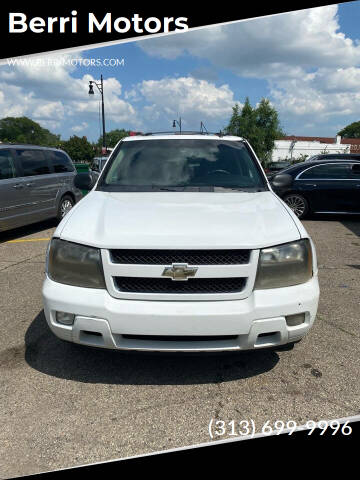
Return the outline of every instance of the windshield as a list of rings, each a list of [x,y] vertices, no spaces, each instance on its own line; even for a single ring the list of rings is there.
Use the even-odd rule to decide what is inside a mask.
[[[102,190],[132,190],[191,189],[235,189],[253,191],[266,190],[265,182],[257,163],[243,143],[223,140],[177,139],[164,140],[140,140],[123,142],[111,162],[106,168],[98,186]]]

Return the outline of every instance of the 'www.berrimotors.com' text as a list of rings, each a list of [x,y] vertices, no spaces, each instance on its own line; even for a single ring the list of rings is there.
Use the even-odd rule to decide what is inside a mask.
[[[125,61],[123,57],[122,59],[116,58],[107,58],[103,59],[97,58],[66,58],[42,57],[40,58],[11,58],[7,59],[8,66],[31,66],[35,67],[48,66],[63,66],[86,67],[121,67],[125,66]]]

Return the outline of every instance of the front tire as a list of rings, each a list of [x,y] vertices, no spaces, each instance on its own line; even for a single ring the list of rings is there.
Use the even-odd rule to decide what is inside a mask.
[[[66,195],[61,198],[60,203],[58,209],[57,218],[60,222],[71,209],[74,206],[75,202],[71,196],[70,195]]]
[[[299,219],[301,219],[305,217],[309,212],[309,206],[308,202],[302,195],[293,193],[295,194],[289,194],[284,197],[284,201],[292,210]]]

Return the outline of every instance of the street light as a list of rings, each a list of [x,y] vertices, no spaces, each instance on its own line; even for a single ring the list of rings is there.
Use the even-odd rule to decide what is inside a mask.
[[[94,89],[93,85],[95,85],[98,89],[101,94],[102,102],[102,127],[103,133],[102,138],[103,136],[102,149],[102,153],[104,154],[106,153],[106,149],[105,128],[105,120],[104,105],[103,84],[103,77],[101,74],[101,78],[100,83],[98,83],[94,81],[89,81],[89,90],[88,94],[90,95],[94,95]]]
[[[201,120],[200,128],[200,132],[203,133],[205,131],[207,134],[208,132],[203,122]]]
[[[182,130],[181,120],[181,116],[179,119],[179,121],[177,120],[173,120],[173,128],[176,128],[176,125],[177,123],[180,129],[180,134]]]

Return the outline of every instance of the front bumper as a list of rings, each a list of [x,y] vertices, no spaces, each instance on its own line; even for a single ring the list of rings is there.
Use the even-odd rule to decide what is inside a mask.
[[[291,287],[254,291],[247,299],[219,301],[159,301],[125,300],[114,298],[105,290],[92,289],[69,286],[54,282],[47,277],[43,286],[43,296],[45,315],[49,326],[55,335],[65,340],[91,346],[123,350],[164,351],[182,351],[186,352],[207,351],[231,351],[255,349],[286,344],[301,339],[310,329],[315,319],[318,304],[319,288],[317,276],[304,284]],[[56,321],[56,311],[76,314],[73,326],[62,325]],[[305,323],[292,327],[287,326],[285,316],[305,312]]]

